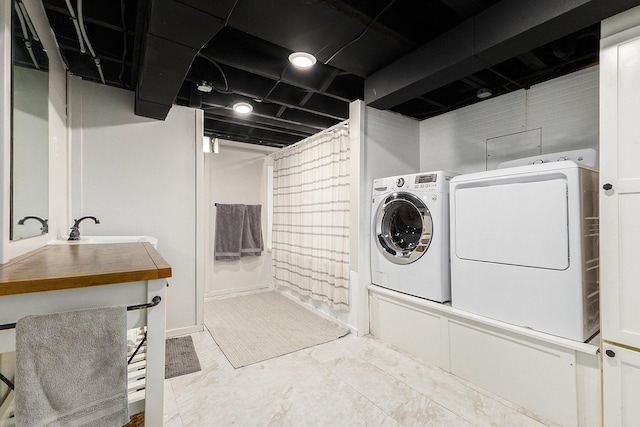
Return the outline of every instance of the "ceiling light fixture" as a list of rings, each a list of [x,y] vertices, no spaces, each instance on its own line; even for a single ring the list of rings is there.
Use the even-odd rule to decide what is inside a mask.
[[[246,114],[250,113],[253,109],[252,105],[246,102],[238,102],[233,105],[233,110],[238,113],[241,114]]]
[[[199,91],[207,93],[211,92],[213,88],[211,84],[209,82],[205,81],[199,81],[196,86]]]
[[[310,68],[317,62],[316,58],[312,55],[308,53],[304,52],[293,52],[289,57],[289,61],[295,66],[299,68],[305,69]]]
[[[487,88],[480,88],[482,89],[478,89],[477,94],[476,93],[477,98],[484,99],[489,97],[493,94],[491,89]]]

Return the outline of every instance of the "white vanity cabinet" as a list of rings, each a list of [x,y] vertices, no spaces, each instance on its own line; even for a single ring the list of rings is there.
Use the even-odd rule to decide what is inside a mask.
[[[601,28],[600,76],[600,255],[601,329],[603,373],[603,413],[605,426],[625,426],[637,425],[640,414],[640,127],[640,6],[603,21]]]
[[[604,406],[603,410],[604,418],[604,426],[636,426],[640,418],[640,351],[620,347],[607,343],[603,343],[603,380]]]
[[[163,423],[163,402],[165,359],[166,301],[166,280],[172,273],[170,266],[155,249],[151,243],[145,242],[123,243],[64,245],[48,245],[0,265],[0,325],[4,325],[0,333],[0,353],[15,352],[15,330],[11,325],[28,314],[46,314],[99,307],[124,305],[129,307],[127,318],[127,329],[147,327],[145,359],[144,392],[139,392],[142,387],[134,387],[129,376],[129,415],[145,411],[145,426],[160,427]],[[0,425],[2,425],[2,415],[0,411]]]

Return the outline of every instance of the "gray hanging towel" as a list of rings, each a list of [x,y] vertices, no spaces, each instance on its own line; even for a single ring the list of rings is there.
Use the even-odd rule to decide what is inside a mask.
[[[261,225],[261,205],[246,205],[243,227],[241,254],[243,256],[260,256],[263,251],[263,245]]]
[[[242,236],[245,213],[245,205],[239,204],[217,204],[214,255],[215,260],[240,260],[242,243]]]
[[[64,425],[119,426],[128,423],[127,378],[126,306],[101,308],[44,315],[30,316],[18,320],[16,327],[16,354],[15,417],[17,426],[57,426]]]

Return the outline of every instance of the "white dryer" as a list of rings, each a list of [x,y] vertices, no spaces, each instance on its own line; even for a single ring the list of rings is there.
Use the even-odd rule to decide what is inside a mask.
[[[450,179],[457,174],[443,171],[434,171],[415,174],[382,178],[374,180],[373,188],[372,213],[373,233],[371,245],[371,261],[372,283],[381,286],[415,296],[439,302],[450,301],[448,201]]]
[[[451,181],[451,267],[452,307],[505,322],[577,341],[586,341],[599,329],[598,240],[598,179],[596,150],[577,150],[538,156],[504,163],[495,170],[458,176]]]

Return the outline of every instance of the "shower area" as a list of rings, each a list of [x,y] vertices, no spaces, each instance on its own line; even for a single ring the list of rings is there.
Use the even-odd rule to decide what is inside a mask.
[[[350,180],[350,140],[348,123],[345,122],[283,149],[218,140],[217,153],[207,153],[204,160],[205,238],[205,280],[204,295],[205,301],[237,294],[274,290],[323,313],[325,317],[338,319],[350,310]],[[261,253],[232,260],[221,260],[214,257],[216,233],[217,207],[221,204],[261,205],[261,220],[264,249]]]

